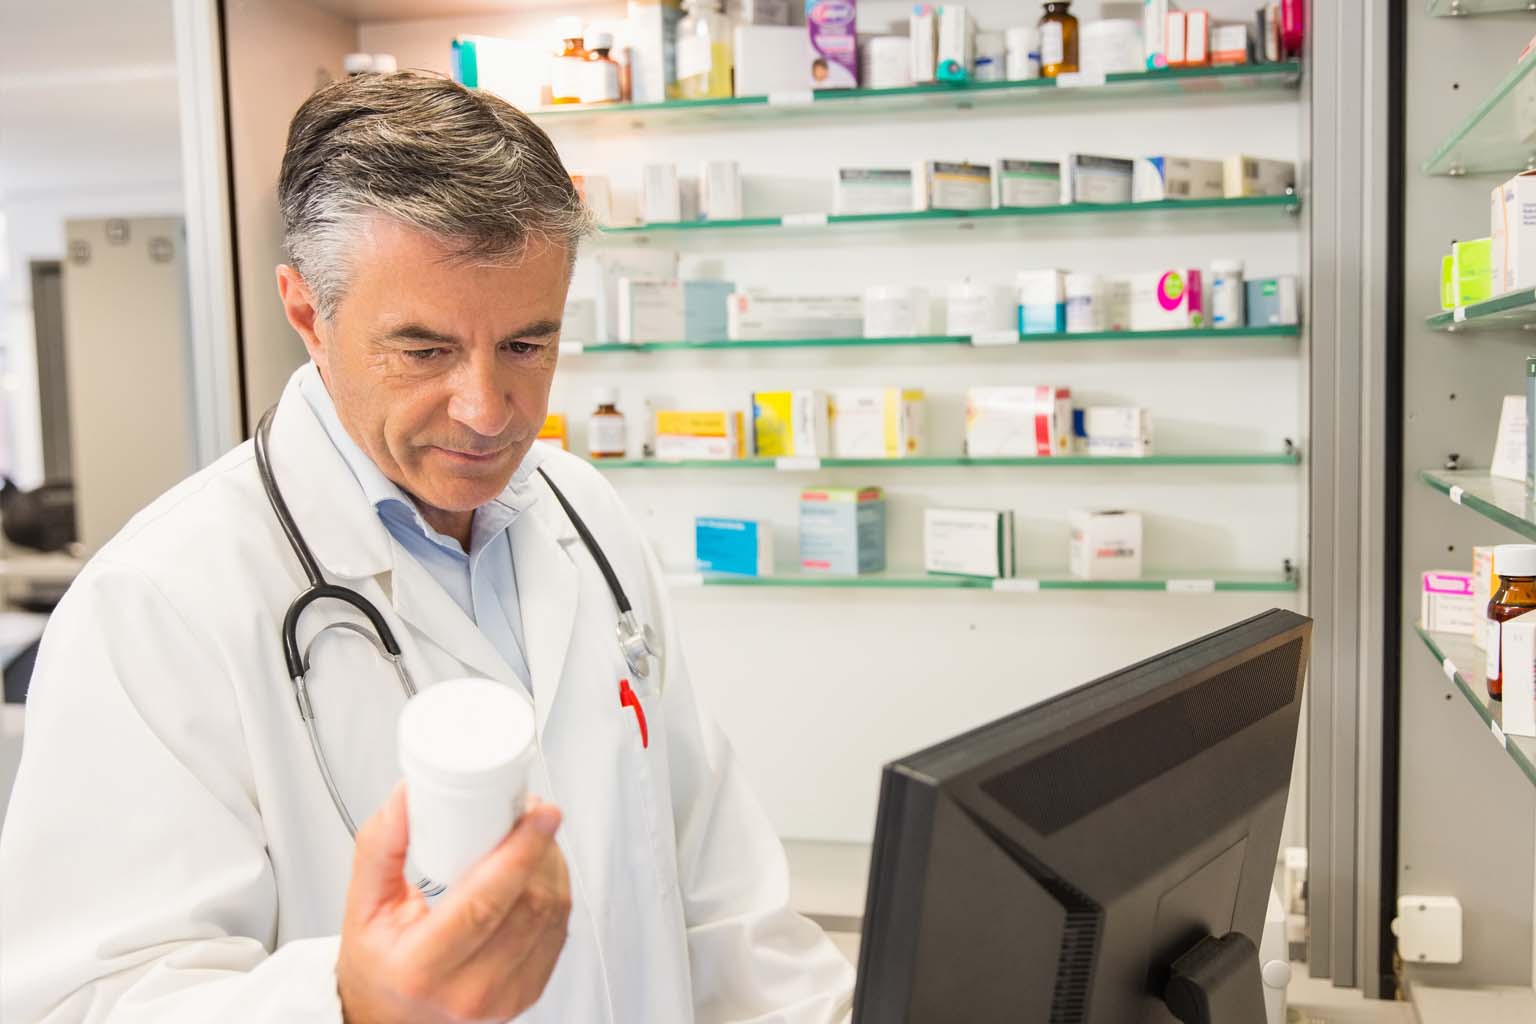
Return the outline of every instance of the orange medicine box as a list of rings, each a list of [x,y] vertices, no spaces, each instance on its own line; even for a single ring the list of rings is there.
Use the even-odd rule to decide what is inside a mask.
[[[549,414],[541,428],[537,440],[556,443],[564,450],[569,450],[568,430],[566,417],[562,414]]]

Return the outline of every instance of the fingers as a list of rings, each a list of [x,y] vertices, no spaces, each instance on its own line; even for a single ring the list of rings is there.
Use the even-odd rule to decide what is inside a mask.
[[[368,920],[376,911],[399,900],[409,887],[402,874],[408,845],[408,830],[404,784],[398,782],[381,809],[362,824],[357,835],[351,881],[348,894],[347,913],[349,917],[356,915],[360,922]]]
[[[553,839],[562,818],[556,806],[544,804],[527,811],[507,837],[491,853],[454,884],[421,923],[418,955],[427,971],[448,971],[463,963],[493,939],[512,915],[532,920],[563,904],[568,910],[570,897],[563,856]]]

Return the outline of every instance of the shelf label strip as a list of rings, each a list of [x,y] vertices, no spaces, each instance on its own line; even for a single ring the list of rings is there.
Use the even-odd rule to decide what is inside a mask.
[[[584,344],[581,342],[569,341],[571,342],[563,341],[559,343],[559,353],[561,356],[574,355],[581,355],[584,350]]]
[[[1168,580],[1166,584],[1166,591],[1172,593],[1210,593],[1215,591],[1215,580],[1204,580],[1192,579],[1190,580]]]
[[[1507,739],[1498,722],[1492,721],[1490,724],[1491,731],[1500,747],[1507,750]]]
[[[1467,317],[1467,310],[1465,306],[1455,306],[1453,313],[1453,322],[1458,323],[1462,323],[1466,321]]]
[[[1058,74],[1056,78],[1057,88],[1091,87],[1097,87],[1105,85],[1107,80],[1105,74],[1101,72],[1067,72]]]
[[[993,580],[992,587],[993,592],[1028,593],[1040,592],[1041,587],[1040,581],[1036,579],[1008,578],[999,578]]]
[[[1443,671],[1449,681],[1454,682],[1458,671],[1457,666],[1448,658],[1442,662]]]
[[[780,219],[783,227],[798,227],[807,226],[814,227],[828,225],[828,213],[798,213],[785,215]]]
[[[814,99],[814,93],[810,90],[785,90],[768,93],[768,105],[773,106],[785,106],[792,107],[813,105]]]
[[[1453,484],[1449,490],[1448,494],[1450,501],[1461,506],[1464,493],[1464,488]]]
[[[1020,343],[1021,336],[1018,330],[997,330],[977,333],[971,336],[971,345],[977,347],[1015,345]]]
[[[815,471],[821,469],[821,458],[815,457],[789,456],[791,457],[780,457],[775,460],[775,468],[780,471]]]
[[[705,578],[699,572],[689,574],[672,574],[667,577],[668,582],[675,588],[688,588],[703,587]]]

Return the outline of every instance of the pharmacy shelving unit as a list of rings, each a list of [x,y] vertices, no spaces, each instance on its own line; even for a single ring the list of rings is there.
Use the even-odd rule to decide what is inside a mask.
[[[761,576],[702,573],[670,575],[669,582],[675,587],[727,587],[836,589],[979,590],[1002,594],[1031,594],[1046,591],[1119,592],[1160,592],[1173,594],[1240,593],[1290,593],[1299,590],[1300,579],[1290,567],[1276,575],[1219,573],[1155,574],[1132,580],[1085,580],[1059,573],[1051,574],[1023,570],[1013,578],[988,579],[909,572],[886,572],[856,576],[829,576],[792,572]]]
[[[1447,568],[1470,571],[1472,546],[1536,541],[1536,514],[1521,482],[1490,477],[1487,467],[1503,396],[1524,391],[1524,357],[1536,349],[1536,296],[1529,288],[1449,310],[1424,308],[1438,293],[1440,258],[1453,240],[1487,234],[1489,191],[1507,176],[1531,166],[1536,150],[1519,126],[1521,100],[1536,84],[1536,56],[1516,61],[1520,45],[1536,28],[1529,3],[1506,0],[1431,0],[1408,16],[1404,263],[1402,567],[1400,657],[1398,894],[1454,896],[1463,906],[1463,957],[1460,964],[1405,964],[1404,983],[1422,1024],[1462,1021],[1536,1021],[1533,921],[1536,917],[1536,741],[1502,734],[1499,704],[1487,698],[1483,654],[1470,636],[1426,632],[1418,626],[1420,573]]]

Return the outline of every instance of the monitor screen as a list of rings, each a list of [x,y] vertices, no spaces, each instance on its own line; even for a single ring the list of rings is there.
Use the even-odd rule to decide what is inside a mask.
[[[855,1018],[861,1024],[979,1021],[1048,1022],[1052,1024],[1165,1024],[1179,1020],[1163,998],[1177,960],[1182,982],[1192,963],[1223,973],[1222,986],[1236,991],[1259,983],[1256,950],[1267,909],[1291,775],[1312,623],[1302,615],[1274,609],[893,763],[884,770],[863,932]]]

